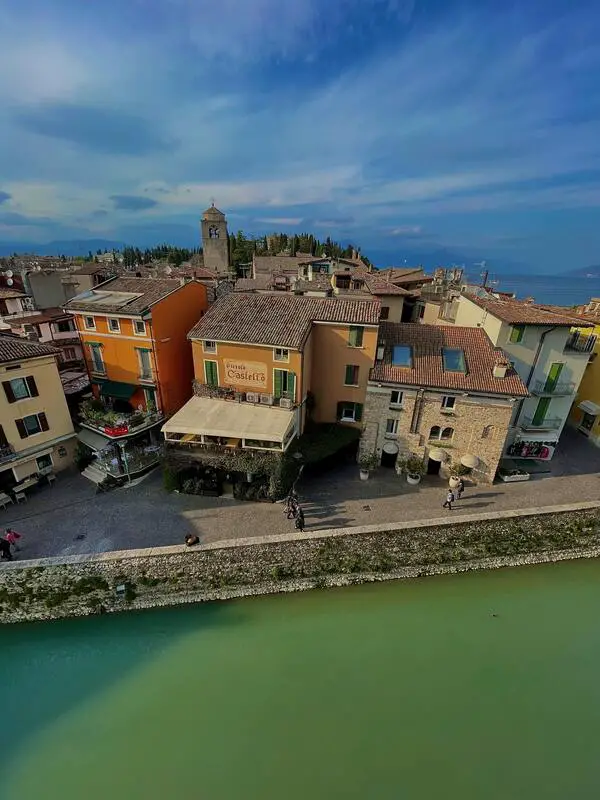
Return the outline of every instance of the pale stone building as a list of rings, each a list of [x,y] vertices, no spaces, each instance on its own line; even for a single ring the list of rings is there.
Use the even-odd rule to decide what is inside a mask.
[[[204,267],[218,276],[227,276],[229,272],[229,241],[227,223],[225,215],[213,205],[203,212],[201,220],[201,234],[203,253]]]
[[[494,348],[482,329],[405,323],[384,323],[380,325],[376,362],[370,374],[364,411],[364,427],[360,448],[361,454],[377,453],[383,465],[393,466],[398,457],[416,455],[425,461],[428,473],[435,474],[461,462],[476,463],[472,476],[480,482],[492,482],[503,453],[515,404],[529,393],[514,369],[509,366],[503,351]]]

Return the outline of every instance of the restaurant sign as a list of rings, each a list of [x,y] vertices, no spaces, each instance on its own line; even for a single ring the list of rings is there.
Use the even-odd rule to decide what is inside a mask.
[[[267,389],[267,377],[268,373],[266,363],[250,362],[228,359],[224,359],[225,377],[225,383],[232,385],[242,385],[257,388]]]

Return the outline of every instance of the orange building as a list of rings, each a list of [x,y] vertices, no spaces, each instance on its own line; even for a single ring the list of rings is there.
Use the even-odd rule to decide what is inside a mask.
[[[380,307],[378,301],[296,296],[291,294],[254,294],[233,292],[217,300],[188,335],[192,342],[195,376],[195,396],[162,427],[170,454],[185,455],[191,460],[209,460],[219,453],[229,459],[231,471],[243,471],[244,468],[236,466],[234,455],[243,456],[247,451],[266,451],[279,456],[287,450],[295,437],[303,433],[308,413],[316,423],[340,423],[360,428],[370,369],[375,364]],[[248,459],[237,458],[237,465],[248,464]]]
[[[139,472],[157,462],[159,446],[158,427],[191,397],[194,373],[191,346],[187,336],[188,331],[208,307],[206,286],[198,282],[175,279],[151,279],[120,277],[106,282],[75,297],[66,304],[65,310],[73,314],[82,344],[95,401],[83,403],[80,438],[98,457],[86,472],[89,478],[101,480],[107,472],[115,477]]]

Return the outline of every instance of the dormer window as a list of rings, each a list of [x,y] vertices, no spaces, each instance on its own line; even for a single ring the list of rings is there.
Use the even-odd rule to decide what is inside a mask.
[[[466,373],[466,362],[464,352],[462,349],[454,348],[443,348],[442,352],[444,369],[445,371]]]
[[[217,345],[215,341],[204,340],[203,343],[203,352],[213,354],[217,353]]]

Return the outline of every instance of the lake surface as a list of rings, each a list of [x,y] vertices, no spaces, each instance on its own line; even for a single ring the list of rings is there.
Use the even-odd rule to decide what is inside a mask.
[[[5,628],[0,631],[0,676],[2,683],[0,793],[1,800],[164,800],[241,800],[361,798],[380,800],[448,798],[475,800],[599,798],[598,744],[600,737],[600,561],[584,561],[181,608]]]
[[[540,275],[525,274],[519,275],[499,272],[491,274],[491,287],[502,291],[513,292],[521,299],[533,297],[537,303],[548,304],[564,305],[568,306],[587,303],[591,298],[600,296],[600,279],[559,275],[544,276]],[[479,282],[479,276],[475,274],[468,276],[475,282]]]

